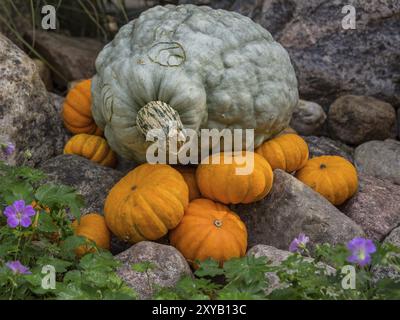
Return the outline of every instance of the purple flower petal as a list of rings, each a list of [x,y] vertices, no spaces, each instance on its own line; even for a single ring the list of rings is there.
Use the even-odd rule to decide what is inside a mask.
[[[289,247],[289,251],[292,252],[297,252],[299,248],[298,249],[299,242],[297,238],[295,238],[291,243]]]
[[[365,242],[365,246],[366,252],[371,254],[372,253],[376,252],[376,247],[373,242],[373,241],[369,239]]]
[[[25,215],[29,217],[35,215],[35,211],[31,205],[27,205],[29,206],[26,206],[22,212],[23,212],[23,215]]]
[[[31,218],[28,216],[23,215],[21,218],[20,223],[21,226],[25,227],[25,228],[30,226],[31,224]]]
[[[20,261],[16,260],[17,261],[11,261],[6,263],[6,266],[14,272],[14,273],[19,274],[31,274],[31,271],[30,273],[29,268],[23,265],[22,265]]]
[[[10,142],[11,143],[8,143],[5,149],[5,154],[8,156],[12,154],[12,152],[13,154],[15,150],[15,146],[14,144]]]
[[[7,218],[7,225],[12,228],[16,228],[19,224],[20,221],[19,220],[16,215],[14,215]]]
[[[16,214],[16,212],[13,206],[7,206],[4,211],[4,215],[7,217],[12,216]]]
[[[25,208],[25,201],[23,200],[18,200],[13,203],[13,207],[15,208],[15,211],[22,213]]]
[[[298,237],[296,238],[294,238],[289,247],[289,251],[292,252],[300,252],[305,250],[306,248],[306,246],[309,241],[309,237],[307,237],[304,233],[300,233]]]
[[[347,247],[351,254],[347,259],[347,261],[352,263],[357,264],[362,267],[369,264],[371,261],[371,254],[376,251],[376,247],[372,240],[363,238],[355,238],[348,242]]]

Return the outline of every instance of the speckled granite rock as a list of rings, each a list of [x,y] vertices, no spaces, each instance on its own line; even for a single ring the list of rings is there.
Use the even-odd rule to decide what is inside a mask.
[[[371,175],[381,179],[386,179],[396,184],[400,185],[400,141],[391,139],[388,139],[384,141],[369,141],[357,147],[355,151],[355,163],[358,171],[368,175]]]
[[[249,256],[251,255],[257,258],[260,257],[266,257],[271,266],[278,266],[292,254],[290,251],[281,250],[271,246],[260,244],[254,246],[250,249],[248,251],[246,255]],[[268,286],[265,292],[267,294],[271,293],[274,289],[284,288],[285,286],[281,284],[278,275],[274,272],[266,272],[265,275],[268,282]],[[324,267],[326,274],[335,274],[336,270],[332,267],[323,263],[318,263],[318,265]],[[313,261],[313,258],[304,258],[308,261]]]
[[[56,73],[52,74],[54,81],[61,85],[66,85],[66,81],[90,78],[95,74],[94,63],[97,55],[104,45],[96,39],[88,38],[78,38],[66,36],[58,33],[35,30],[35,49],[65,78],[63,79]],[[25,35],[26,39],[31,42],[32,40],[32,34],[29,30]]]
[[[354,161],[353,157],[354,149],[339,141],[333,140],[327,137],[307,136],[303,136],[308,145],[309,149],[309,154],[310,158],[316,157],[324,155],[335,155],[343,157],[349,161],[353,163]]]
[[[282,2],[296,4],[291,19],[277,35],[277,40],[288,50],[295,67],[299,82],[299,94],[305,99],[317,102],[325,108],[338,97],[344,94],[352,94],[373,96],[390,103],[397,108],[400,106],[400,87],[398,83],[400,72],[398,66],[400,46],[400,21],[398,17],[400,12],[400,2],[396,0],[352,0],[337,0],[333,1],[317,0],[301,1],[286,0]],[[342,28],[342,20],[345,16],[341,11],[342,7],[351,3],[356,9],[356,30],[346,30]]]
[[[388,181],[375,178],[360,173],[359,178],[359,190],[354,196],[339,208],[344,213],[350,218],[361,226],[365,232],[368,238],[380,241],[384,239],[391,230],[400,224],[400,186],[395,185]]]
[[[330,136],[345,143],[353,145],[358,145],[364,142],[372,140],[383,140],[388,138],[392,138],[396,136],[396,114],[395,109],[389,104],[372,97],[362,96],[346,95],[339,98],[330,106],[328,116],[328,124]]]
[[[26,164],[35,166],[62,152],[64,145],[65,138],[62,129],[59,125],[59,116],[48,95],[45,87],[40,77],[35,64],[27,55],[6,38],[0,34],[0,140],[7,142],[13,142],[16,146],[16,151],[8,160],[10,164]],[[24,152],[29,150],[31,156],[28,160],[24,156]]]
[[[126,283],[138,293],[140,299],[150,299],[153,294],[155,286],[166,287],[174,286],[183,275],[192,275],[191,269],[182,255],[174,247],[147,241],[143,241],[136,244],[127,250],[117,255],[116,258],[121,261],[123,265],[119,268],[117,272]],[[145,262],[149,262],[153,264],[154,268],[145,273],[132,270],[132,265]]]
[[[389,266],[378,266],[380,267],[375,267],[373,268],[374,278],[375,281],[386,278],[389,278],[393,279],[400,280],[400,271],[393,267]],[[397,246],[398,247],[400,247],[400,227],[396,227],[398,228],[393,229],[391,233],[385,238],[384,243],[390,243]]]
[[[75,155],[60,155],[42,164],[40,168],[48,175],[48,181],[59,183],[73,187],[85,198],[86,205],[82,212],[84,213],[95,212],[102,213],[105,199],[110,189],[122,178],[123,174],[116,170],[103,166],[97,164],[82,157]]]
[[[314,102],[300,99],[298,104],[294,109],[290,123],[290,125],[298,134],[307,136],[314,135],[319,133],[327,117],[322,107],[318,104]]]
[[[248,230],[248,244],[250,247],[257,244],[265,244],[273,246],[277,248],[287,250],[292,240],[302,232],[309,236],[311,248],[317,244],[326,242],[331,244],[344,243],[355,237],[364,235],[363,229],[341,212],[324,198],[307,186],[292,176],[279,169],[274,171],[274,183],[270,194],[262,200],[251,204],[241,205],[232,205],[231,209],[238,214],[245,223]]]

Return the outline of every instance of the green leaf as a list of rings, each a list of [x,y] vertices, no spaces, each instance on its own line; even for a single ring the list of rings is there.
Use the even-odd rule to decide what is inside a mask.
[[[39,213],[38,226],[38,230],[42,232],[48,232],[48,233],[52,232],[56,232],[59,230],[57,226],[53,221],[51,215],[45,212],[41,212]]]
[[[70,208],[72,213],[75,218],[80,218],[80,213],[79,209],[84,205],[83,197],[75,192],[75,189],[67,186],[50,184],[45,184],[38,188],[35,194],[35,198],[42,204],[51,208],[64,208],[62,207]]]
[[[64,279],[63,278],[64,283],[68,283],[70,282],[75,283],[80,285],[81,281],[82,275],[81,271],[77,270],[71,270],[65,274]]]
[[[104,251],[102,252],[91,253],[84,255],[86,256],[82,257],[79,263],[79,267],[84,270],[94,270],[99,269],[104,271],[109,270],[113,270],[119,266],[120,262],[115,259],[114,258],[110,252]]]
[[[37,265],[40,266],[40,270],[43,266],[48,265],[52,265],[55,269],[57,273],[62,273],[66,272],[69,267],[73,264],[71,261],[68,261],[53,257],[43,256],[45,257],[39,257],[37,260]]]
[[[32,193],[33,195],[33,188],[29,183],[25,182],[19,182],[17,183],[13,183],[15,184],[9,186],[7,190],[4,191],[2,195],[5,201],[8,205],[10,205],[17,200],[25,200],[25,204],[30,204],[32,202],[33,198]]]
[[[68,237],[62,242],[60,246],[63,253],[64,257],[69,258],[74,258],[75,256],[75,249],[81,245],[83,245],[87,243],[86,239],[82,237],[73,235]]]
[[[146,261],[147,262],[142,262],[134,264],[131,267],[133,271],[144,273],[150,270],[152,270],[156,268],[157,267],[154,263]]]
[[[202,262],[196,262],[199,266],[199,268],[195,271],[195,275],[199,277],[203,277],[208,276],[213,277],[224,274],[224,270],[220,267],[218,262],[210,258]]]

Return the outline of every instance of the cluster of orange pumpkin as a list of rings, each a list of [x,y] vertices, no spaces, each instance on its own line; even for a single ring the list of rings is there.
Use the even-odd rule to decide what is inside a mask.
[[[307,144],[299,135],[288,133],[265,142],[253,152],[245,151],[241,153],[221,153],[212,155],[196,167],[188,166],[172,166],[164,164],[143,164],[137,167],[120,180],[110,191],[106,200],[104,210],[105,219],[99,215],[85,216],[81,219],[82,229],[76,226],[77,233],[83,235],[101,247],[108,249],[110,236],[107,227],[119,238],[130,243],[135,243],[145,240],[158,240],[169,232],[170,243],[177,248],[194,267],[196,261],[212,258],[222,263],[230,258],[243,256],[247,248],[247,232],[245,223],[225,205],[242,203],[246,204],[258,201],[267,196],[273,186],[273,170],[278,169],[294,174],[301,181],[319,193],[335,205],[340,205],[355,193],[358,185],[357,172],[353,165],[342,157],[334,156],[323,156],[309,159],[309,152]],[[79,84],[67,96],[63,113],[66,127],[74,133],[79,133],[68,142],[64,152],[81,155],[101,164],[111,166],[115,165],[115,155],[102,137],[85,134],[92,132],[100,133],[90,116],[90,89],[87,93],[86,105],[89,110],[80,113],[87,121],[80,120],[75,122],[72,112],[64,112],[69,108],[83,110],[82,98],[76,92],[71,100],[70,94]],[[237,174],[237,170],[247,167],[252,160],[252,170],[247,174]],[[216,162],[211,159],[215,157],[219,158]],[[74,132],[70,128],[80,128]],[[103,139],[96,143],[95,138]],[[80,255],[87,252],[81,249]]]

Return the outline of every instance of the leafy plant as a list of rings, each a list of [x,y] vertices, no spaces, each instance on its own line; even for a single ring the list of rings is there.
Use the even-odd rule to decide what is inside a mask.
[[[108,252],[98,248],[92,253],[86,254],[83,258],[78,259],[75,252],[76,248],[84,244],[89,245],[86,239],[74,235],[70,220],[71,215],[76,219],[80,219],[80,209],[83,204],[83,199],[71,188],[66,186],[44,183],[45,175],[40,171],[26,167],[12,167],[0,161],[0,178],[2,182],[0,186],[0,299],[132,299],[137,296],[119,277],[115,272],[119,262]],[[50,286],[43,285],[47,275],[46,268],[54,270],[54,285]]]
[[[273,265],[264,257],[258,257],[250,256],[229,260],[220,268],[218,262],[211,260],[198,262],[199,268],[195,271],[196,278],[185,276],[179,280],[174,288],[161,288],[155,293],[154,299],[169,299],[173,300],[188,299],[272,299],[300,299],[304,300],[319,299],[333,300],[374,299],[400,299],[400,279],[383,278],[377,281],[373,271],[375,267],[384,266],[400,271],[400,248],[390,244],[378,245],[374,254],[370,265],[361,267],[353,264],[356,271],[356,285],[355,289],[343,287],[342,283],[346,274],[341,273],[343,266],[348,266],[349,251],[345,245],[332,246],[325,244],[315,248],[314,259],[306,257],[297,252],[290,256],[278,265]],[[279,285],[271,286],[268,280],[272,272],[279,278]]]

